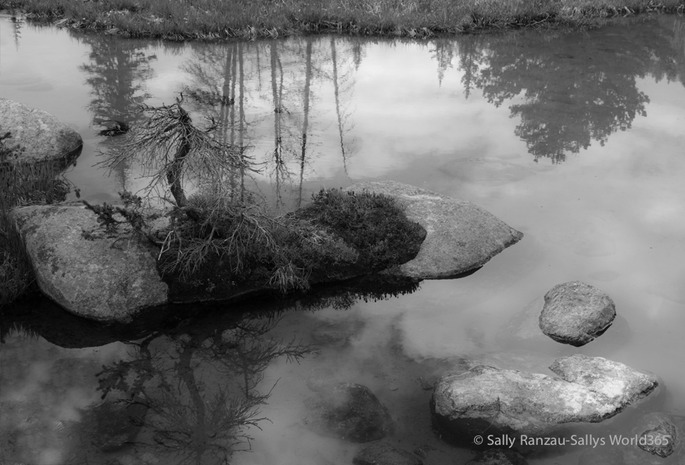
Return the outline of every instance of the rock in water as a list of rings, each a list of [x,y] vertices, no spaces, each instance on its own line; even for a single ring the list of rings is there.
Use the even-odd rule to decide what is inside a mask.
[[[556,431],[562,425],[574,422],[599,422],[615,415],[627,406],[646,396],[656,388],[658,383],[655,377],[632,369],[623,364],[598,357],[575,355],[556,360],[550,369],[560,377],[542,374],[500,369],[490,366],[477,366],[465,372],[445,375],[437,382],[431,404],[436,424],[452,441],[471,440],[476,435],[488,430],[488,434],[524,434],[534,436],[543,436]]]
[[[638,430],[639,439],[637,444],[639,448],[646,452],[662,458],[666,458],[673,454],[680,445],[680,436],[677,427],[668,415],[661,413],[650,413],[643,418]]]
[[[312,413],[311,421],[315,428],[342,439],[362,443],[382,439],[392,430],[392,420],[387,409],[367,387],[362,385],[349,383],[339,383],[331,386],[322,386],[317,397],[309,400],[307,404]]]
[[[83,144],[81,136],[75,131],[59,121],[52,115],[44,111],[30,108],[20,103],[8,99],[0,98],[0,136],[10,133],[9,137],[3,140],[3,144],[6,149],[13,149],[11,159],[0,160],[0,165],[7,163],[17,164],[24,163],[53,163],[59,166],[66,167],[76,159],[80,154]]]
[[[105,322],[130,322],[134,314],[145,308],[167,303],[167,287],[157,272],[154,251],[138,236],[123,231],[121,235],[110,237],[101,231],[95,213],[80,206],[32,206],[15,209],[12,213],[17,229],[23,239],[41,291],[67,310],[82,317]]]
[[[600,290],[588,284],[576,281],[556,285],[544,296],[544,305],[539,320],[539,326],[543,333],[558,342],[578,346],[587,344],[605,332],[612,323],[616,315],[614,303],[610,297]]]
[[[416,258],[388,272],[416,279],[434,279],[455,277],[476,270],[507,247],[519,241],[523,237],[522,233],[510,227],[493,215],[470,202],[445,197],[427,190],[393,181],[355,183],[345,191],[361,192],[365,191],[394,197],[402,205],[409,220],[416,222],[426,229],[427,235]]]

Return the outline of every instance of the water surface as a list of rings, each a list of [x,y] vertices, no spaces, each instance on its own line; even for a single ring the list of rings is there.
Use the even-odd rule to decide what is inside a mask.
[[[419,42],[320,37],[224,44],[171,44],[82,35],[0,19],[0,95],[49,111],[81,133],[85,144],[82,156],[66,175],[89,201],[113,201],[121,189],[136,190],[147,184],[137,166],[123,166],[111,173],[96,165],[118,141],[97,134],[106,120],[136,122],[138,105],[172,103],[181,93],[196,122],[208,116],[225,125],[225,140],[243,146],[262,166],[261,173],[245,181],[275,208],[295,208],[321,187],[341,187],[366,179],[393,179],[477,203],[525,234],[525,238],[467,278],[423,282],[415,292],[377,301],[340,299],[311,308],[295,303],[276,319],[264,317],[238,328],[230,310],[218,304],[205,318],[155,323],[161,326],[106,331],[37,305],[11,328],[3,324],[4,344],[0,345],[0,462],[7,463],[217,463],[235,450],[231,464],[349,464],[360,445],[321,435],[309,428],[306,400],[313,395],[311,382],[321,378],[367,384],[389,408],[398,426],[391,439],[409,450],[422,449],[427,464],[466,462],[473,453],[446,445],[431,431],[426,387],[445,367],[481,360],[503,367],[544,372],[555,357],[577,353],[606,357],[661,376],[666,388],[652,409],[685,414],[685,379],[681,367],[685,266],[685,157],[685,21],[676,17],[659,17],[582,32],[524,32]],[[534,329],[544,293],[557,283],[578,279],[600,287],[613,298],[619,315],[612,329],[582,349],[558,345]],[[105,393],[107,399],[138,396],[154,406],[132,445],[108,448],[92,436],[104,414],[94,408]],[[270,418],[242,431],[253,439],[228,435],[230,414],[211,416],[233,394],[266,395],[255,418]],[[557,456],[531,458],[530,463],[577,463],[580,448]],[[249,307],[249,311],[274,310],[272,303]],[[619,419],[606,428],[630,428]]]

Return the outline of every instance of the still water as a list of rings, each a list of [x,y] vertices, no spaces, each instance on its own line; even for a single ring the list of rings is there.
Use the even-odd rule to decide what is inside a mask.
[[[111,173],[96,165],[118,141],[97,134],[109,120],[136,123],[138,105],[172,103],[181,93],[196,122],[210,116],[227,127],[226,140],[245,147],[262,169],[248,184],[276,209],[294,208],[322,187],[343,187],[360,180],[393,179],[477,203],[526,235],[523,240],[465,279],[422,282],[416,291],[374,301],[344,295],[332,301],[257,304],[241,310],[252,313],[242,321],[233,309],[218,305],[142,326],[108,329],[72,318],[43,301],[3,317],[0,351],[0,464],[85,464],[224,463],[267,465],[349,464],[361,445],[321,434],[313,425],[307,405],[321,379],[366,384],[388,408],[396,424],[389,441],[423,456],[426,464],[463,464],[474,453],[450,446],[431,432],[429,410],[430,384],[445,368],[481,361],[503,367],[543,372],[556,357],[578,353],[606,357],[661,376],[665,389],[648,408],[685,416],[685,375],[682,364],[685,293],[685,20],[677,17],[648,18],[591,31],[511,33],[419,42],[320,37],[224,44],[173,44],[76,34],[53,28],[39,28],[0,17],[0,95],[51,112],[83,135],[84,153],[66,175],[89,201],[113,201],[121,189],[136,190],[147,184],[137,166],[123,166]],[[615,300],[618,318],[604,336],[582,348],[562,347],[534,329],[544,293],[554,284],[579,279],[603,289]],[[532,464],[576,464],[584,450],[578,448],[529,459]],[[126,424],[114,401],[125,398],[149,405],[147,412],[131,411],[138,424]],[[631,429],[620,417],[606,428]]]

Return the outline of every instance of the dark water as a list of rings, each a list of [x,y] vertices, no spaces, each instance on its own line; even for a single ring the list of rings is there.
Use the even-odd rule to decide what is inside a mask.
[[[306,405],[320,379],[367,384],[388,407],[397,425],[391,439],[406,449],[424,451],[426,464],[465,463],[473,453],[446,445],[431,431],[426,386],[447,366],[483,361],[503,367],[544,372],[554,358],[578,352],[613,359],[660,375],[666,387],[657,403],[644,408],[685,414],[685,378],[682,371],[685,280],[685,157],[685,21],[676,17],[659,17],[582,32],[526,32],[421,42],[400,42],[332,37],[211,45],[127,41],[105,36],[82,36],[0,19],[0,95],[51,112],[81,133],[86,145],[77,165],[66,174],[88,201],[111,201],[122,188],[137,190],[146,184],[138,166],[125,166],[112,173],[94,166],[118,140],[97,135],[107,120],[136,123],[138,104],[172,103],[180,91],[196,122],[209,115],[229,128],[223,137],[246,148],[263,166],[261,173],[246,182],[276,208],[293,208],[321,187],[338,187],[369,179],[393,179],[476,202],[526,234],[524,239],[468,278],[423,282],[415,292],[377,301],[356,299],[347,292],[322,302],[265,302],[241,309],[254,315],[242,321],[235,308],[188,309],[168,320],[159,314],[133,328],[103,328],[71,318],[41,301],[3,316],[0,352],[0,463],[55,464],[221,463],[228,455],[235,464],[348,464],[360,446],[314,432]],[[534,328],[544,293],[556,283],[580,279],[604,289],[615,301],[619,318],[599,340],[578,349],[555,344]],[[578,447],[553,456],[532,458],[531,463],[576,464],[583,449]],[[117,398],[151,406],[135,426],[116,419],[141,416],[139,409],[117,414]],[[631,428],[621,417],[606,428]]]

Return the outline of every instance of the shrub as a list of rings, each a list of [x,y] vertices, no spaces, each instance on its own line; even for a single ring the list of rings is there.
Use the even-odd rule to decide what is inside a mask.
[[[368,271],[378,271],[410,260],[415,257],[427,232],[418,224],[408,220],[402,209],[392,197],[368,192],[357,193],[351,192],[346,193],[334,189],[328,191],[322,190],[313,197],[313,202],[301,210],[298,215],[326,228],[332,233],[342,238],[350,246],[360,254],[356,265]]]

